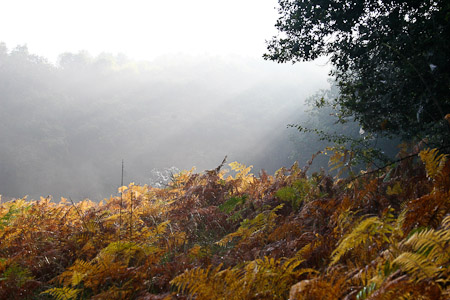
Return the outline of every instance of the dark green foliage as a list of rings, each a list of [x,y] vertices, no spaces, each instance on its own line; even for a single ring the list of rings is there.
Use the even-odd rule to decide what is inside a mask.
[[[351,1],[314,0],[309,1],[279,0],[281,16],[275,25],[281,34],[268,42],[268,53],[265,58],[281,62],[310,60],[328,54],[335,69],[333,73],[339,83],[341,94],[335,101],[339,106],[341,120],[353,116],[363,127],[367,131],[385,134],[399,134],[407,139],[420,139],[427,138],[429,143],[441,146],[448,143],[450,139],[450,129],[444,117],[450,110],[450,45],[448,37],[450,33],[449,19],[450,13],[450,3],[445,0],[407,1],[379,1],[375,0]]]
[[[311,188],[311,183],[306,179],[301,179],[294,182],[292,186],[288,186],[281,188],[277,191],[275,195],[282,201],[287,202],[291,204],[293,209],[297,210],[302,202],[305,200],[306,195],[310,192]]]
[[[238,206],[245,203],[245,202],[248,198],[248,196],[246,195],[242,195],[244,196],[238,197],[234,196],[219,206],[219,209],[224,212],[228,214],[232,212]]]
[[[290,138],[295,144],[295,157],[299,157],[300,161],[308,161],[317,149],[329,149],[329,151],[322,151],[322,154],[326,152],[331,153],[333,149],[345,148],[353,153],[351,160],[347,160],[346,163],[355,170],[377,167],[381,166],[392,160],[399,150],[397,146],[400,142],[399,137],[384,137],[380,134],[369,132],[362,130],[361,125],[352,118],[344,120],[339,118],[339,106],[333,102],[339,95],[339,89],[335,81],[330,80],[330,88],[325,90],[321,90],[306,100],[309,107],[305,115],[299,118],[299,123],[288,126],[297,129],[298,133]],[[310,166],[312,171],[318,171],[318,166],[326,168],[329,161],[326,155],[322,155],[314,159],[314,165]]]

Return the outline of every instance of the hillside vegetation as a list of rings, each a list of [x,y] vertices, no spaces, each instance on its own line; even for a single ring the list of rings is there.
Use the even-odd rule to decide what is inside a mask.
[[[0,299],[289,299],[448,299],[450,295],[449,275],[450,267],[450,160],[436,150],[425,149],[414,153],[400,152],[398,162],[383,169],[343,179],[333,178],[323,172],[306,176],[307,167],[301,168],[295,163],[290,169],[282,168],[273,175],[262,173],[257,176],[251,174],[251,168],[238,163],[231,163],[229,172],[223,164],[216,169],[197,174],[191,170],[176,174],[165,189],[132,184],[119,188],[120,196],[109,198],[98,204],[87,200],[75,204],[63,198],[58,204],[45,197],[38,201],[20,199],[0,204]],[[336,165],[346,156],[336,153],[333,161]]]

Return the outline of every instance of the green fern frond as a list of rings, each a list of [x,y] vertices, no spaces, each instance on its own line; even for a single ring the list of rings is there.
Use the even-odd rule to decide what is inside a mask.
[[[64,287],[60,288],[54,288],[48,289],[40,294],[48,294],[56,298],[56,300],[70,300],[77,299],[79,292],[80,294],[81,289],[75,289],[67,287]]]
[[[259,214],[251,220],[245,219],[241,224],[237,231],[229,234],[216,243],[221,246],[225,246],[229,243],[235,238],[245,239],[249,237],[258,232],[271,229],[274,225],[274,222],[277,216],[277,211],[283,207],[283,204],[281,204],[276,207],[270,211],[267,211]]]
[[[243,195],[242,197],[233,196],[225,202],[219,206],[219,209],[223,212],[227,213],[228,214],[232,212],[238,206],[245,203],[248,198],[248,196],[247,195]]]
[[[357,293],[356,298],[358,300],[363,300],[368,298],[376,289],[376,284],[374,283],[372,283],[367,286],[365,286]]]

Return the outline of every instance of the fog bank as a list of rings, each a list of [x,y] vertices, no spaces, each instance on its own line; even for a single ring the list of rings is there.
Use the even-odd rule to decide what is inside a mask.
[[[227,154],[228,160],[254,165],[254,172],[264,169],[271,172],[295,160],[286,125],[297,121],[303,109],[303,100],[317,90],[328,86],[326,81],[328,69],[316,63],[294,65],[281,65],[261,60],[237,57],[164,56],[149,62],[136,62],[125,57],[104,54],[92,58],[87,52],[61,54],[57,67],[49,63],[44,58],[32,55],[24,46],[9,50],[3,43],[0,47],[0,193],[5,197],[21,197],[28,194],[32,198],[51,195],[55,198],[63,196],[77,200],[87,197],[98,200],[115,193],[120,181],[122,158],[125,163],[125,182],[152,184],[152,170],[169,168],[190,169],[195,166],[198,171],[215,168]]]

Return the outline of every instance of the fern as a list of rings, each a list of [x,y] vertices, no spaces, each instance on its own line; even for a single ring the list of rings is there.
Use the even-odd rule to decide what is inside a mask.
[[[245,203],[248,198],[248,196],[246,195],[241,196],[243,197],[238,197],[234,196],[219,206],[219,209],[224,212],[228,214],[232,212],[238,206]]]
[[[178,292],[182,292],[187,293],[193,295],[197,295],[198,299],[216,299],[215,295],[218,290],[216,292],[214,284],[212,284],[214,278],[219,272],[222,266],[221,264],[215,268],[209,267],[207,269],[197,268],[185,271],[184,273],[174,278],[170,283],[177,287]]]
[[[431,260],[424,256],[416,253],[404,252],[393,261],[394,264],[400,265],[401,269],[410,274],[419,281],[427,279],[431,279],[437,276],[441,271]]]
[[[215,268],[202,269],[198,268],[186,271],[172,280],[171,284],[176,286],[178,291],[186,293],[199,300],[204,299],[228,299],[232,300],[259,299],[286,299],[290,288],[298,279],[303,274],[317,272],[312,269],[297,269],[303,261],[296,258],[285,260],[278,260],[269,257],[265,257],[247,263],[240,267],[230,268],[220,271],[221,265]]]
[[[75,289],[68,287],[64,287],[60,288],[54,288],[48,289],[40,294],[48,294],[56,298],[56,300],[72,300],[77,299],[78,295],[81,291],[81,289]]]
[[[16,214],[21,210],[17,209],[14,205],[11,205],[8,210],[7,213],[0,217],[0,230],[9,225],[11,221],[15,218]]]
[[[15,263],[14,263],[8,267],[3,273],[1,276],[0,280],[8,281],[9,282],[15,286],[20,288],[21,287],[28,281],[33,279],[33,277],[30,271],[30,270]]]
[[[385,223],[377,217],[371,217],[366,219],[361,222],[341,241],[336,249],[332,253],[331,261],[330,266],[335,264],[349,251],[361,245],[366,244],[375,240],[376,236],[380,236],[385,239],[387,239],[387,234],[391,233],[392,231],[390,227],[385,225]]]
[[[376,288],[376,284],[374,283],[372,283],[367,286],[363,287],[357,294],[356,296],[356,300],[362,300],[366,299],[374,292]]]
[[[430,229],[414,233],[404,244],[411,247],[416,251],[429,257],[432,257],[433,261],[438,264],[443,263],[450,261],[450,230],[436,230]]]
[[[434,179],[441,174],[446,162],[448,155],[444,154],[438,154],[439,151],[436,149],[425,149],[420,152],[419,155],[422,161],[424,162],[427,173],[427,176],[432,179]]]
[[[443,228],[448,229],[446,230],[450,230],[450,215],[447,216],[443,219],[442,224]]]
[[[311,188],[311,184],[307,180],[302,178],[302,179],[295,181],[292,185],[281,188],[277,191],[275,195],[282,201],[290,203],[294,210],[297,210],[300,206],[300,205],[305,199],[306,195],[310,192]]]
[[[134,242],[124,241],[120,241],[116,242],[113,242],[103,249],[100,252],[95,259],[97,261],[101,261],[107,256],[111,256],[115,260],[117,260],[126,265],[129,265],[131,260],[133,260],[135,264],[143,260],[150,254],[158,251],[159,249],[156,247],[147,246],[143,245],[139,245]]]
[[[248,167],[243,164],[237,162],[233,162],[228,165],[230,166],[232,170],[236,172],[236,174],[235,178],[240,179],[240,178],[244,178],[248,176],[252,176],[252,174],[250,172],[253,167],[254,166],[250,166]]]
[[[333,153],[330,157],[329,160],[330,171],[338,170],[336,177],[340,177],[344,172],[348,172],[351,176],[353,174],[352,167],[355,163],[355,152],[351,151],[347,149],[343,146],[335,146],[331,147],[327,147],[325,154],[328,154],[327,150]]]
[[[71,285],[75,287],[76,286],[87,276],[92,273],[95,269],[93,264],[89,262],[77,259],[74,263],[70,268],[64,272],[60,274],[58,278],[60,283],[66,285],[64,286],[68,286]]]
[[[430,229],[416,232],[411,235],[407,240],[401,243],[404,246],[410,247],[415,252],[406,251],[399,255],[393,262],[393,263],[398,265],[406,272],[419,281],[430,279],[442,278],[445,282],[445,277],[449,275],[450,267],[449,268],[450,258],[450,230],[444,227],[443,229],[439,230]],[[446,224],[444,219],[443,224]]]
[[[229,243],[235,238],[239,238],[244,240],[248,238],[258,232],[266,231],[270,229],[274,226],[274,221],[277,216],[276,212],[283,207],[283,203],[270,211],[267,211],[259,214],[251,220],[245,219],[241,224],[237,231],[229,234],[216,243],[221,246],[225,246]]]
[[[0,230],[5,228],[5,227],[10,225],[13,221],[19,214],[21,212],[25,212],[29,209],[31,205],[30,203],[26,201],[26,197],[20,199],[16,199],[15,201],[4,203],[0,208]]]

